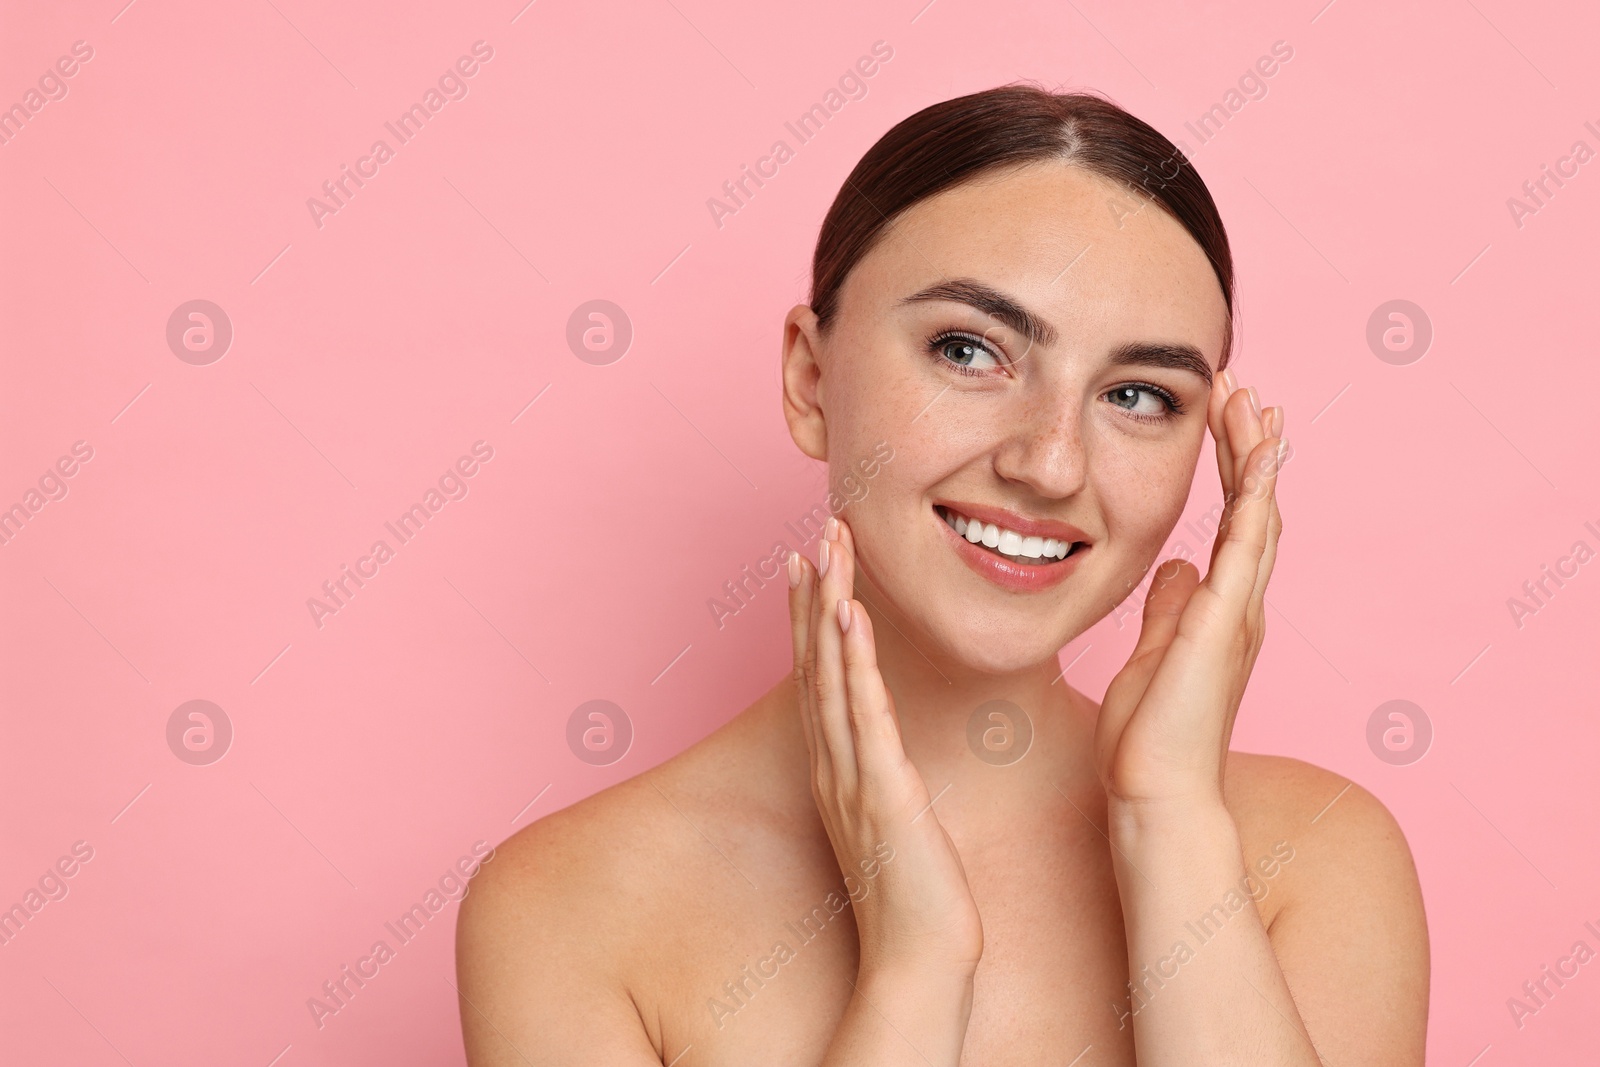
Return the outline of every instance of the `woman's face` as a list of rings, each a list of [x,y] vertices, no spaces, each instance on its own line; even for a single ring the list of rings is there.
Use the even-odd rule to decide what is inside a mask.
[[[1227,313],[1219,283],[1202,249],[1164,209],[1082,168],[1052,161],[998,171],[920,202],[899,218],[845,280],[832,332],[823,341],[809,307],[791,310],[785,333],[785,408],[795,440],[807,454],[828,461],[833,491],[852,499],[842,513],[851,525],[869,592],[921,650],[989,673],[1021,670],[1045,660],[1123,600],[1148,571],[1186,503],[1202,441],[1211,379],[1220,359]],[[995,525],[996,546],[957,532],[971,517]],[[867,479],[860,463],[893,454]]]

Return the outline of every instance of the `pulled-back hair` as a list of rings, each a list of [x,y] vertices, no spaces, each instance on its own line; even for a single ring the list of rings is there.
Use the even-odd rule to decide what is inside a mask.
[[[1207,187],[1188,158],[1160,132],[1106,99],[1086,92],[1054,93],[1032,84],[1011,84],[947,100],[924,108],[895,125],[866,152],[845,181],[823,221],[813,259],[811,304],[821,332],[827,334],[837,313],[841,289],[850,272],[898,216],[918,202],[991,170],[1054,159],[1079,166],[1151,199],[1177,220],[1204,250],[1219,281],[1228,315],[1219,370],[1229,362],[1234,334],[1234,276],[1230,249],[1223,223]]]

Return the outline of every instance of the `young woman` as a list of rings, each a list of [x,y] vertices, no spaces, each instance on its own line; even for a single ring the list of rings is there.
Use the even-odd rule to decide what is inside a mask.
[[[1422,1065],[1429,950],[1418,884],[1404,837],[1385,808],[1361,787],[1299,760],[1229,752],[1232,724],[1265,631],[1264,595],[1282,528],[1274,492],[1284,453],[1283,417],[1225,369],[1232,344],[1233,274],[1227,238],[1210,195],[1190,163],[1156,130],[1100,98],[1014,85],[935,104],[893,127],[856,166],[822,224],[809,303],[788,312],[783,341],[783,410],[796,445],[857,487],[810,559],[789,559],[794,672],[723,728],[671,761],[534,824],[501,845],[464,902],[457,937],[462,1017],[471,1064],[888,1065]],[[1225,505],[1204,578],[1183,558],[1162,562],[1144,595],[1138,646],[1099,704],[1065,684],[1057,652],[1141,586],[1185,506],[1206,429],[1213,435]]]

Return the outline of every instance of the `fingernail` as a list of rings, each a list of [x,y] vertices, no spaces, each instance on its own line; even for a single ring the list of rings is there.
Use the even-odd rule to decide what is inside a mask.
[[[1252,408],[1258,419],[1262,413],[1255,387],[1251,386],[1246,390],[1249,397]]]
[[[847,632],[850,627],[851,616],[850,607],[850,602],[846,600],[840,600],[838,603],[838,614],[839,624],[842,632]]]
[[[1231,369],[1224,369],[1220,376],[1225,387],[1230,394],[1237,389],[1237,380]]]
[[[1287,439],[1280,436],[1277,452],[1277,463],[1281,466],[1287,451]]]
[[[829,541],[836,541],[838,538],[839,526],[838,520],[834,517],[830,516],[825,525],[825,539]]]
[[[787,561],[788,580],[791,589],[798,588],[802,574],[799,553],[791,551]]]
[[[819,559],[818,568],[819,576],[825,576],[828,570],[830,559],[829,542],[825,539],[821,544],[819,550]]]

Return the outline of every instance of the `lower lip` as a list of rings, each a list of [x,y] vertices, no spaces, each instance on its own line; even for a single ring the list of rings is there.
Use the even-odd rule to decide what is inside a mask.
[[[1089,549],[1081,547],[1062,560],[1047,565],[1031,565],[1014,562],[969,541],[946,522],[937,510],[932,510],[933,518],[953,543],[957,555],[975,572],[999,586],[1015,592],[1036,592],[1051,588],[1063,581],[1076,570],[1078,562]]]

